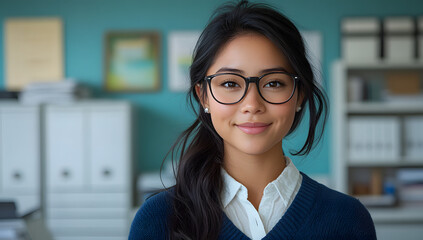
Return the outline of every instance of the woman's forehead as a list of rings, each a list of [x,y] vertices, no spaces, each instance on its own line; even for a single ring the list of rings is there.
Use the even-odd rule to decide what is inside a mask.
[[[208,71],[208,74],[216,73],[219,69],[226,68],[237,69],[248,74],[255,74],[261,72],[265,69],[279,68],[283,68],[290,72],[292,69],[287,59],[280,49],[270,40],[265,36],[255,33],[248,33],[244,34],[241,34],[235,37],[225,44],[218,53]]]

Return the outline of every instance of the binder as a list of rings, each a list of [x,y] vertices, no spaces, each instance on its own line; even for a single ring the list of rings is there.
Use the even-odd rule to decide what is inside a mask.
[[[412,161],[423,161],[423,116],[408,116],[404,118],[405,152],[405,156],[407,160]]]
[[[370,161],[374,163],[390,161],[391,162],[399,161],[401,146],[400,142],[401,140],[401,122],[399,117],[389,116],[374,116],[370,117],[368,116],[362,117],[356,116],[358,117],[351,117],[348,124],[349,133],[348,154],[351,162],[357,162]]]

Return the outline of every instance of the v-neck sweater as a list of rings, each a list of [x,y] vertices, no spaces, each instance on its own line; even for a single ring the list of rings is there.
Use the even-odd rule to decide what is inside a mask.
[[[300,189],[302,180],[302,176],[289,157],[285,157],[285,167],[278,177],[267,184],[263,191],[258,209],[257,210],[248,199],[248,189],[241,183],[234,179],[222,166],[221,173],[223,184],[221,195],[222,210],[235,226],[248,237],[254,240],[260,240],[276,225],[289,207]]]
[[[376,239],[375,231],[373,222],[368,211],[357,199],[330,189],[323,185],[318,183],[303,173],[302,172],[303,180],[299,191],[291,205],[279,221],[269,233],[263,238],[264,240],[289,239],[350,239],[371,240]],[[163,191],[147,200],[138,211],[133,221],[128,239],[169,239],[168,236],[169,217],[173,210],[172,202],[171,191]],[[223,218],[219,236],[219,239],[233,239],[248,240],[249,238],[238,229],[235,226],[222,211]]]

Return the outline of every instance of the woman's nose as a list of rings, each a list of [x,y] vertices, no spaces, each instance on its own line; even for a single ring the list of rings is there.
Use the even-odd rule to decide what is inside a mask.
[[[265,110],[264,100],[262,98],[259,93],[256,85],[251,83],[244,98],[241,102],[242,105],[241,110],[243,113],[250,113],[255,114],[264,112]]]

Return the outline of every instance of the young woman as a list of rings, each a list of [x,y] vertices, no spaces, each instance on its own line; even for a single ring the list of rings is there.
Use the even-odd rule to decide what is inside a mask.
[[[326,97],[313,78],[313,73],[305,54],[305,48],[300,34],[295,26],[284,16],[267,6],[242,1],[235,5],[226,5],[218,10],[199,38],[190,72],[191,81],[190,96],[192,109],[198,109],[196,122],[182,134],[172,151],[180,153],[175,186],[152,197],[146,201],[136,215],[131,228],[129,239],[340,239],[376,239],[374,225],[368,212],[358,200],[330,189],[316,182],[297,170],[290,159],[285,156],[282,146],[283,139],[297,128],[305,113],[309,115],[309,131],[305,144],[294,154],[307,155],[323,133],[316,133],[317,125],[326,121]],[[198,108],[192,100],[198,102]]]

